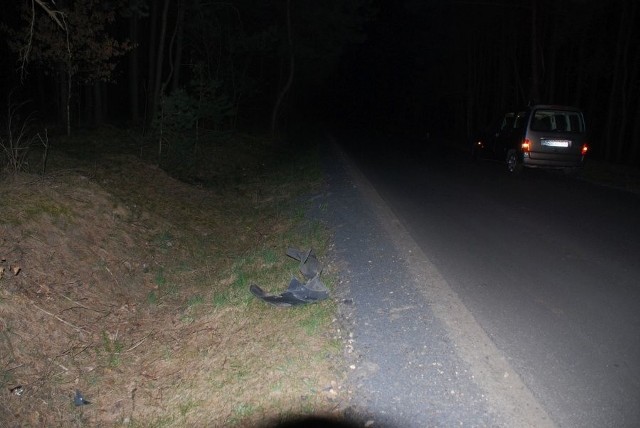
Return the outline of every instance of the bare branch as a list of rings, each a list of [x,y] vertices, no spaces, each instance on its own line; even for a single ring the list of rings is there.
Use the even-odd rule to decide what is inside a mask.
[[[24,81],[26,66],[29,61],[29,55],[31,51],[32,43],[34,34],[35,20],[35,4],[37,3],[57,25],[62,30],[68,35],[68,30],[66,24],[64,13],[56,10],[52,10],[43,0],[31,0],[31,19],[28,40],[26,46],[22,49],[20,71],[21,81]]]
[[[29,32],[29,37],[26,45],[23,50],[21,54],[20,78],[22,83],[24,81],[26,65],[27,65],[29,56],[31,49],[34,31],[35,21],[35,5],[33,0],[32,0],[31,5],[31,20]]]
[[[35,0],[35,1],[63,31],[66,31],[66,26],[64,23],[64,13],[56,10],[52,10],[43,0]]]

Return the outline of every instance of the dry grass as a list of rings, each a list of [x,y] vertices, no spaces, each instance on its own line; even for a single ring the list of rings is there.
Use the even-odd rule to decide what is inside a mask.
[[[260,141],[253,158],[244,156],[242,169],[219,168],[217,187],[199,188],[174,180],[160,169],[131,156],[117,155],[87,162],[57,157],[58,168],[74,165],[74,171],[54,169],[45,181],[28,175],[0,183],[3,216],[0,220],[0,268],[5,268],[0,284],[0,426],[254,426],[300,414],[331,414],[342,406],[341,374],[337,368],[341,346],[331,327],[336,305],[333,301],[291,309],[276,309],[254,299],[247,289],[254,282],[271,291],[283,291],[298,265],[284,255],[288,245],[314,248],[322,260],[327,248],[327,234],[321,225],[305,227],[303,220],[304,207],[291,202],[320,183],[317,174],[308,174],[311,163],[282,163],[275,169],[263,164],[269,147]],[[92,404],[75,408],[71,397],[78,388]],[[328,265],[323,279],[331,287],[332,267]],[[11,394],[8,390],[22,384],[23,395]]]

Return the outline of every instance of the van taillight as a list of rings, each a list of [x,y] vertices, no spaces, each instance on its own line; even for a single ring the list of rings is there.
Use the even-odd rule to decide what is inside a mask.
[[[581,149],[581,153],[584,157],[588,151],[588,148],[587,144],[583,144],[582,148]]]
[[[523,152],[529,152],[531,147],[530,146],[530,140],[528,139],[524,139],[521,146]]]

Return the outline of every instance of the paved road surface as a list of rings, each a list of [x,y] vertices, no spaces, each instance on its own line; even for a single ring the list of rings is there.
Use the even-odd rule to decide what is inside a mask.
[[[358,403],[371,412],[372,418],[395,426],[489,426],[538,425],[550,422],[566,427],[640,426],[640,256],[640,197],[543,171],[528,171],[516,178],[506,176],[500,165],[491,163],[474,164],[453,152],[436,147],[399,156],[367,150],[367,140],[358,145],[346,147],[367,180],[358,181],[334,164],[327,203],[336,229],[336,250],[343,259],[353,301],[354,352],[359,358],[353,377],[362,390],[370,391]]]

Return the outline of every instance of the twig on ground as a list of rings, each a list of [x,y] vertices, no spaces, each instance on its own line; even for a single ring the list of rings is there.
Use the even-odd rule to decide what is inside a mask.
[[[6,372],[12,371],[21,367],[25,365],[24,364],[20,364],[18,365],[10,368],[4,369]]]
[[[117,286],[120,287],[120,283],[119,282],[115,276],[107,266],[105,266],[105,268],[111,275],[114,279],[114,282],[115,280]]]
[[[91,308],[90,308],[66,296],[60,293],[55,292],[57,294],[71,302],[74,303],[80,307],[81,307],[88,310],[93,311],[100,313],[104,313],[105,312],[97,309]],[[75,308],[73,307],[63,310],[65,311],[71,309]]]
[[[50,358],[48,358],[49,361],[57,365],[61,368],[66,372],[70,371],[69,370],[68,368],[59,363],[55,361]]]
[[[8,334],[7,335],[6,327],[4,327],[0,332],[5,339],[8,347],[9,348],[9,352],[12,358],[15,360],[15,355],[13,346]]]
[[[87,332],[89,331],[81,327],[75,325],[61,318],[56,315],[49,312],[40,307],[32,301],[32,303],[36,308],[45,313],[55,318],[61,322],[77,330],[81,330]]]
[[[151,333],[144,337],[138,342],[133,346],[126,350],[120,353],[121,354],[123,354],[131,351],[138,347],[141,344],[151,335]]]

